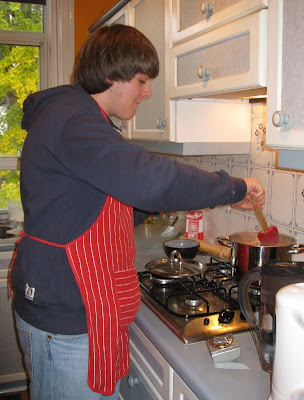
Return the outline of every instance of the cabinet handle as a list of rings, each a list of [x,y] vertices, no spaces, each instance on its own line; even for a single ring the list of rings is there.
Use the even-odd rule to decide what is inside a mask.
[[[165,128],[166,124],[165,120],[157,119],[156,121],[156,125],[157,129],[162,130]]]
[[[202,13],[207,15],[209,17],[213,14],[214,10],[212,4],[207,1],[203,1],[200,8]]]
[[[133,385],[137,385],[139,382],[139,381],[138,377],[134,377],[133,379],[133,377],[129,375],[127,379],[128,385],[131,388],[135,386]]]
[[[210,78],[210,71],[209,69],[202,66],[199,66],[197,73],[199,78],[204,80],[205,81],[209,80]]]
[[[276,127],[281,127],[284,125],[289,123],[289,115],[287,114],[285,114],[281,111],[277,111],[273,114],[272,119],[273,125]]]

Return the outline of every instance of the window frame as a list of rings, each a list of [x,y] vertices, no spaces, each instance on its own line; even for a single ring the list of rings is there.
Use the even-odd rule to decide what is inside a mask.
[[[0,44],[30,45],[40,47],[40,90],[44,89],[70,83],[70,77],[72,72],[74,61],[74,0],[46,0],[46,4],[44,10],[44,32],[40,33],[34,32],[10,31],[0,30]],[[16,156],[0,157],[0,170],[16,170],[20,169],[20,157]]]

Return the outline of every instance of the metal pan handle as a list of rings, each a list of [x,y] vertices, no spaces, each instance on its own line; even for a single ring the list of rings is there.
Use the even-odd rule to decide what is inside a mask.
[[[287,254],[299,254],[303,252],[304,252],[304,245],[302,244],[293,244],[292,247],[292,249],[288,249],[287,252]]]

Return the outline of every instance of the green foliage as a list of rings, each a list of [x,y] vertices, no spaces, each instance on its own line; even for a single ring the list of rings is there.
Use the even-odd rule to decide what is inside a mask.
[[[22,107],[24,101],[28,95],[39,90],[40,85],[39,76],[39,48],[33,46],[11,45],[0,45],[0,156],[13,156],[20,155],[25,137],[27,133],[21,129]],[[43,32],[43,7],[31,4],[24,4],[12,2],[6,2],[0,1],[0,30],[10,30],[32,32]],[[20,199],[19,184],[19,172],[15,171],[0,171],[0,208],[6,208],[7,200]]]

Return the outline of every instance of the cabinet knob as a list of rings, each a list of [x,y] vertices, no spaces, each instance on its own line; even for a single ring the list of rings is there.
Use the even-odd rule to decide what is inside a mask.
[[[131,388],[135,386],[133,385],[137,385],[139,383],[139,379],[136,377],[133,378],[133,377],[129,375],[127,379],[128,385]]]
[[[156,125],[157,129],[162,130],[165,128],[166,124],[165,120],[157,119],[156,121]]]
[[[212,15],[214,10],[212,5],[211,3],[207,1],[203,1],[201,4],[201,11],[203,14],[207,14],[208,17]]]
[[[205,81],[209,80],[210,76],[210,71],[209,69],[202,66],[199,66],[197,73],[199,78],[204,80]]]
[[[287,114],[285,114],[281,111],[277,111],[273,114],[272,119],[273,125],[276,127],[281,127],[284,125],[289,123],[289,115]]]

